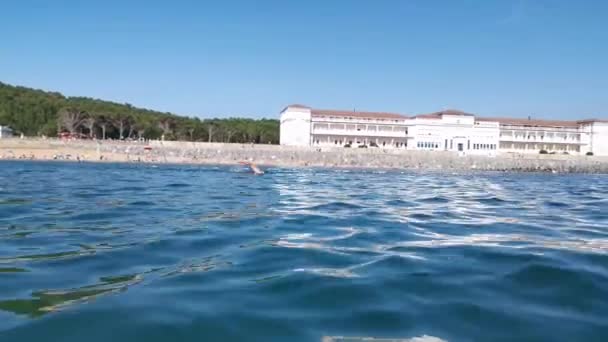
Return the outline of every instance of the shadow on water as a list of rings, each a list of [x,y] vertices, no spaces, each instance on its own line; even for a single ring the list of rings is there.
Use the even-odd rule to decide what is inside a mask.
[[[48,313],[58,311],[72,305],[81,304],[93,300],[100,296],[125,291],[128,287],[136,284],[140,282],[142,278],[138,275],[127,275],[125,276],[101,278],[99,284],[73,289],[58,291],[37,291],[32,293],[32,298],[26,299],[0,300],[0,309],[21,315],[25,315],[34,318],[44,315]]]

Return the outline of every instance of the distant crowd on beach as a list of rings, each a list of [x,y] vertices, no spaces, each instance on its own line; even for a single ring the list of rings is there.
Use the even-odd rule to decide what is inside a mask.
[[[37,157],[33,154],[23,154],[17,155],[12,151],[10,150],[6,153],[0,154],[0,160],[35,160],[36,158]]]
[[[50,159],[55,160],[78,161],[77,162],[85,161],[88,159],[86,155],[82,155],[78,154],[74,155],[67,153],[65,154],[61,153],[53,154],[51,158],[48,158],[48,156],[43,156],[39,159],[46,160]],[[38,159],[34,153],[24,154],[26,153],[19,154],[15,154],[11,149],[5,153],[0,154],[0,160],[34,160]]]

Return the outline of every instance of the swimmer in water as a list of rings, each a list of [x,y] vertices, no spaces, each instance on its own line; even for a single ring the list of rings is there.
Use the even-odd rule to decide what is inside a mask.
[[[263,175],[264,173],[264,171],[263,171],[254,164],[251,162],[241,161],[240,164],[247,165],[255,175]]]

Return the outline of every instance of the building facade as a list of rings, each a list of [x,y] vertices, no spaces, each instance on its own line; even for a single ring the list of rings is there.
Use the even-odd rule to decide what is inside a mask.
[[[9,127],[0,125],[0,139],[3,138],[9,138],[13,136],[13,132]]]
[[[280,120],[281,128],[280,137],[281,145],[296,146],[341,147],[375,147],[397,149],[439,151],[452,151],[464,154],[493,155],[500,153],[538,153],[542,152],[580,155],[590,153],[608,156],[608,120],[557,121],[553,120],[534,120],[506,118],[481,118],[469,113],[453,110],[449,110],[428,114],[409,116],[394,113],[329,110],[320,110],[301,105],[289,105],[282,111]]]

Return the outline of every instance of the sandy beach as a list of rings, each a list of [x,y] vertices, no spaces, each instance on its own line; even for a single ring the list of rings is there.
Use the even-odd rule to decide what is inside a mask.
[[[95,141],[87,140],[65,141],[54,139],[0,139],[0,160],[51,160],[91,162],[167,163],[176,164],[215,164],[219,165],[234,164],[244,160],[267,166],[296,167],[335,167],[385,169],[473,170],[492,171],[536,171],[568,173],[608,173],[608,158],[564,155],[537,155],[503,154],[493,157],[469,156],[461,156],[448,152],[431,152],[383,149],[378,148],[358,149],[332,148],[304,148],[273,145],[232,144],[168,141]]]

